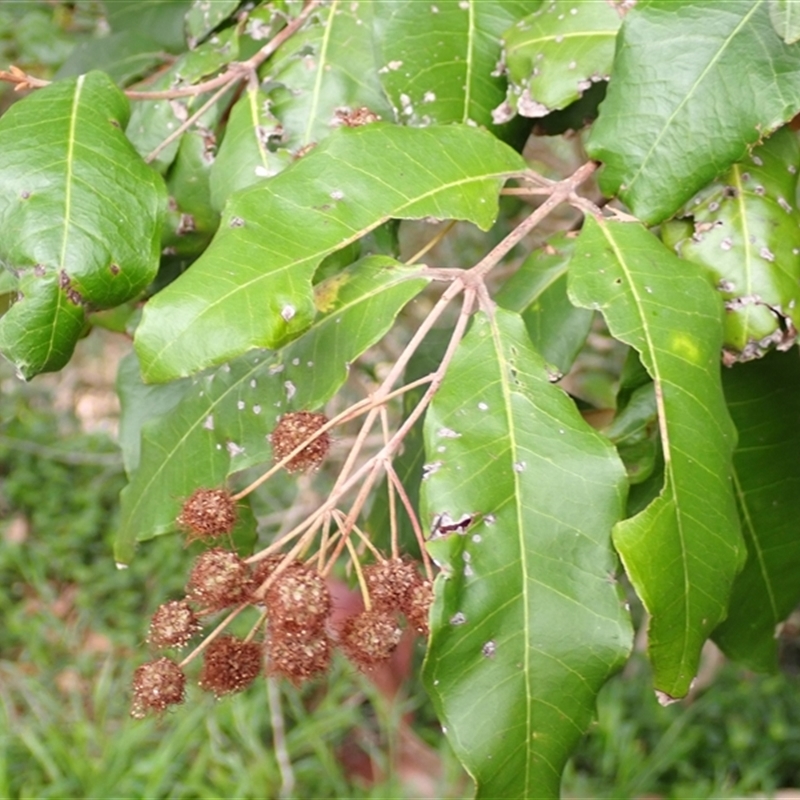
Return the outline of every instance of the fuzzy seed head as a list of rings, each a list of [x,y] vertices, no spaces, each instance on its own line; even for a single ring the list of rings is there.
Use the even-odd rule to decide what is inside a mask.
[[[432,583],[427,580],[420,580],[412,589],[407,604],[402,608],[411,627],[424,637],[430,634],[429,617],[430,609],[434,599]]]
[[[274,626],[294,630],[306,629],[312,634],[320,633],[331,610],[331,598],[325,581],[319,573],[300,562],[296,562],[278,576],[267,591],[266,602]]]
[[[384,611],[375,609],[361,612],[346,619],[341,632],[340,644],[348,658],[362,670],[366,671],[388,659],[400,640],[402,632],[394,616]]]
[[[274,459],[279,462],[329,421],[324,414],[303,411],[289,412],[281,416],[270,437]],[[324,433],[308,445],[284,466],[288,472],[306,471],[318,467],[329,451],[331,442],[328,433]]]
[[[170,658],[164,657],[143,664],[135,670],[132,683],[133,698],[130,712],[132,717],[142,720],[150,710],[160,715],[170,705],[183,703],[185,698],[185,675],[178,664]]]
[[[191,571],[187,587],[188,598],[210,611],[216,611],[248,600],[252,590],[249,568],[236,553],[220,548],[214,548],[203,553],[198,557]]]
[[[184,502],[182,509],[177,519],[178,524],[187,530],[187,543],[200,539],[204,540],[216,538],[223,535],[231,533],[235,525],[237,517],[236,505],[231,496],[225,489],[207,489],[201,488],[194,491],[192,495]]]
[[[413,562],[400,559],[393,559],[366,566],[363,571],[372,604],[377,609],[389,612],[404,610],[409,601],[411,592],[421,579]]]
[[[194,613],[185,600],[173,600],[159,606],[151,620],[147,641],[157,647],[171,647],[184,648],[194,634],[200,630],[201,626]]]
[[[198,683],[202,689],[212,692],[218,697],[228,694],[243,691],[260,675],[262,664],[262,646],[255,642],[247,642],[230,635],[223,635],[211,642],[205,652],[203,666]]]
[[[327,671],[330,665],[332,650],[330,641],[324,630],[310,636],[307,631],[294,631],[278,628],[271,628],[271,634],[266,646],[267,668],[268,674],[288,678],[295,686]]]

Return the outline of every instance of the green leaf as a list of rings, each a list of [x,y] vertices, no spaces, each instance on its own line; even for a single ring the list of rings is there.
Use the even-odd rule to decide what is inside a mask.
[[[429,463],[423,487],[423,515],[434,531],[428,550],[443,566],[444,574],[437,579],[431,638],[424,669],[425,682],[453,748],[477,783],[479,798],[558,798],[562,767],[593,716],[596,692],[626,659],[631,647],[630,624],[613,577],[617,565],[609,534],[624,509],[625,476],[612,446],[584,422],[567,396],[550,382],[542,361],[531,348],[521,318],[500,308],[491,318],[479,313],[455,356],[427,414],[425,433]]]
[[[572,0],[556,0],[546,4],[520,21],[504,34],[504,63],[509,82],[507,102],[496,112],[505,116],[516,113],[529,117],[542,117],[557,109],[562,109],[580,98],[594,83],[608,79],[612,64],[617,33],[621,23],[619,12],[607,3],[577,3]]]
[[[781,37],[788,44],[792,44],[800,40],[800,8],[796,0],[769,0],[769,4],[770,18],[776,30]]]
[[[245,188],[265,178],[278,173],[292,162],[291,154],[286,148],[270,149],[270,139],[280,140],[283,132],[281,124],[271,112],[269,98],[260,88],[246,90],[231,109],[223,141],[219,149],[211,171],[211,201],[214,208],[220,211],[228,197],[235,191]]]
[[[194,128],[186,132],[181,138],[177,155],[167,174],[167,188],[170,200],[162,235],[162,247],[165,254],[194,257],[206,248],[219,224],[219,215],[210,205],[210,179],[214,163],[213,140],[206,131]]]
[[[166,100],[138,101],[134,107],[126,134],[142,157],[147,157],[176,130],[178,126],[207,101],[206,96]],[[190,86],[217,72],[230,62],[237,59],[239,52],[239,40],[237,28],[230,28],[190,51],[182,54],[168,70],[150,84],[149,89],[155,91],[183,88]],[[208,129],[214,126],[231,101],[230,92],[226,94],[203,114],[195,125]],[[176,157],[181,141],[180,136],[160,151],[151,164],[161,172],[165,172]]]
[[[240,4],[240,0],[194,0],[185,16],[185,22],[189,47],[193,48],[236,10]]]
[[[593,316],[593,312],[573,306],[567,295],[567,270],[574,248],[574,240],[563,234],[550,238],[546,246],[535,251],[528,257],[495,297],[496,302],[502,307],[521,313],[532,342],[537,351],[562,374],[567,373],[584,343],[589,332]]]
[[[392,110],[381,88],[376,72],[372,27],[373,3],[354,3],[349,0],[333,0],[313,14],[308,23],[283,46],[262,72],[269,83],[276,86],[269,94],[273,101],[272,111],[284,127],[284,146],[294,152],[307,145],[320,142],[342,122],[338,112],[354,111],[364,106],[384,120],[392,120]]]
[[[687,206],[684,212],[694,223],[687,227],[684,221],[668,223],[662,227],[662,237],[682,257],[704,265],[713,274],[726,301],[725,344],[733,359],[746,360],[759,356],[774,343],[784,348],[793,344],[800,321],[800,219],[795,203],[797,188],[797,169],[800,164],[800,145],[793,131],[783,129],[774,135],[745,161],[734,165],[726,175],[703,189]]]
[[[415,0],[383,0],[375,4],[376,43],[380,53],[378,70],[384,88],[391,100],[398,120],[413,126],[457,122],[491,127],[493,123],[492,110],[504,99],[505,81],[494,72],[501,55],[500,37],[509,26],[530,10],[531,2],[523,0],[501,0],[489,3],[472,0],[440,0],[428,3]]]
[[[796,353],[784,355],[775,353],[757,361],[724,371],[723,380],[728,406],[739,433],[739,443],[734,455],[734,482],[749,559],[734,584],[728,617],[714,632],[714,639],[728,656],[753,670],[770,671],[777,668],[776,626],[785,620],[800,601],[800,539],[797,534],[797,499],[800,492],[800,472],[796,456],[800,443],[800,374]]]
[[[315,296],[319,314],[308,332],[277,353],[257,351],[194,380],[188,391],[169,412],[142,425],[141,459],[137,470],[122,495],[122,518],[115,551],[117,560],[125,564],[132,558],[136,542],[171,532],[182,500],[199,486],[221,486],[231,474],[270,459],[268,436],[278,416],[288,410],[314,410],[328,401],[345,382],[350,363],[386,333],[400,309],[428,283],[413,270],[385,257],[370,257],[316,287]],[[171,399],[158,392],[164,403],[171,403]]]
[[[632,583],[650,615],[649,648],[656,688],[663,703],[684,696],[695,676],[702,644],[725,615],[731,586],[745,556],[731,482],[731,457],[737,436],[725,404],[720,381],[720,349],[722,341],[722,301],[703,272],[673,254],[640,224],[596,220],[587,216],[570,268],[570,294],[579,305],[602,310],[612,335],[635,348],[655,385],[664,462],[664,485],[659,497],[640,513],[616,526],[613,540]]]
[[[183,275],[148,303],[135,339],[145,380],[158,382],[184,376],[257,347],[278,347],[304,330],[314,317],[310,278],[324,257],[361,237],[390,218],[414,219],[429,216],[470,220],[486,231],[497,215],[497,192],[506,175],[525,168],[520,156],[486,132],[465,126],[413,129],[378,123],[355,129],[341,128],[289,169],[228,199],[219,231],[206,252]]]
[[[158,265],[160,222],[165,201],[162,180],[142,163],[120,129],[128,119],[128,101],[103,73],[93,72],[73,80],[55,83],[18,102],[0,119],[0,263],[18,275],[21,298],[0,321],[0,347],[27,379],[42,371],[58,370],[67,362],[84,327],[85,309],[110,308],[138,295],[154,277]]]
[[[167,49],[173,52],[181,52],[185,47],[184,18],[193,0],[106,0],[106,17],[112,31],[124,33],[128,35],[143,35],[148,36]]]
[[[746,155],[750,147],[790,118],[800,109],[800,48],[791,47],[781,40],[771,24],[766,0],[674,0],[670,2],[655,1],[634,7],[627,15],[622,26],[608,92],[587,143],[588,154],[605,165],[600,175],[600,188],[608,195],[618,194],[640,219],[653,224],[668,218],[697,191]]]

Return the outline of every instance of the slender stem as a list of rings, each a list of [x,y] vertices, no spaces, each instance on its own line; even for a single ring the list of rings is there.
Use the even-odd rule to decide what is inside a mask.
[[[279,789],[279,799],[285,800],[293,796],[295,791],[296,781],[288,749],[283,713],[278,682],[274,677],[269,676],[266,678],[270,713],[270,719],[272,730],[275,755],[281,777],[281,785]]]
[[[409,259],[404,263],[407,265],[411,265],[415,263],[440,242],[450,231],[456,225],[456,220],[451,220],[444,228],[437,232],[437,234],[425,245]]]
[[[433,580],[433,572],[430,557],[427,552],[425,538],[415,510],[400,479],[391,463],[387,463],[385,467],[390,484],[394,487],[400,497],[410,521],[419,545],[426,573],[429,580]]]
[[[392,481],[387,478],[387,485],[390,525],[391,550],[392,558],[396,560],[399,556],[398,526],[395,489]],[[384,442],[387,443],[389,439],[388,418],[384,407],[381,411],[381,420]],[[391,469],[391,461],[387,461],[384,465],[388,475],[388,470]]]
[[[242,603],[231,611],[198,646],[181,661],[179,665],[182,669],[207,648],[211,642],[219,636],[222,632],[244,609],[248,607],[249,603]]]
[[[372,607],[371,599],[369,593],[358,556],[352,543],[348,535],[343,534],[343,540],[346,544],[351,556],[351,561],[355,570],[366,612],[371,611]]]

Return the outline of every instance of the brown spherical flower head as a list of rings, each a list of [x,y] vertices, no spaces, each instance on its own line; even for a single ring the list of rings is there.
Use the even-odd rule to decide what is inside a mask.
[[[386,611],[392,611],[403,610],[409,601],[411,591],[420,582],[420,577],[414,562],[401,559],[392,559],[366,566],[363,571],[371,601],[375,608]]]
[[[266,601],[263,596],[257,596],[255,593],[259,590],[262,585],[273,573],[285,558],[284,554],[274,554],[255,563],[252,569],[252,580],[253,594],[250,600],[257,604],[262,604]]]
[[[280,418],[270,437],[274,460],[281,461],[329,421],[325,414],[303,411],[285,413]],[[319,466],[329,451],[331,442],[327,431],[310,443],[288,462],[285,467],[288,472],[306,471]]]
[[[147,638],[148,642],[157,647],[171,647],[184,648],[194,634],[200,630],[201,626],[194,613],[185,600],[173,600],[159,606],[152,617]]]
[[[266,603],[273,626],[297,630],[306,629],[312,634],[320,631],[331,610],[331,601],[330,594],[324,579],[319,573],[301,562],[295,562],[276,578],[266,593]]]
[[[168,706],[183,703],[185,698],[185,676],[179,665],[170,658],[164,657],[143,664],[135,670],[132,683],[132,695],[131,716],[138,719],[144,718],[149,710],[161,714]]]
[[[326,672],[330,666],[332,650],[330,641],[324,630],[310,636],[306,630],[296,631],[272,627],[269,639],[266,646],[267,670],[269,674],[286,678],[296,685]]]
[[[340,635],[340,644],[347,657],[361,669],[365,671],[388,659],[400,640],[402,632],[394,616],[384,611],[374,609],[369,611],[363,611],[346,619]]]
[[[212,539],[232,532],[237,519],[237,509],[230,493],[223,489],[209,489],[201,488],[196,490],[184,503],[177,519],[178,524],[187,530],[187,543],[200,539]]]
[[[216,611],[248,600],[252,590],[252,584],[249,568],[236,553],[220,548],[214,548],[203,553],[197,558],[190,574],[187,589],[188,598],[210,611]]]
[[[433,588],[431,581],[421,579],[411,590],[407,603],[402,609],[411,627],[423,636],[429,635],[429,612],[434,599]]]
[[[198,683],[202,689],[213,692],[217,697],[228,694],[242,691],[248,687],[261,672],[262,660],[262,645],[256,642],[247,642],[231,635],[223,635],[211,642],[205,651],[203,665]]]

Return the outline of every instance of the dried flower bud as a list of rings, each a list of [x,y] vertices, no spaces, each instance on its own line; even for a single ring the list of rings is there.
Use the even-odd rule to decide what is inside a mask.
[[[317,633],[322,629],[331,609],[331,598],[325,581],[319,573],[300,562],[295,562],[279,575],[267,591],[266,602],[274,626],[296,630],[305,629],[311,634]]]
[[[274,459],[279,462],[326,424],[329,419],[323,414],[301,411],[285,413],[279,420],[270,437]],[[319,466],[330,449],[330,437],[326,432],[310,443],[284,466],[288,472],[305,471]]]
[[[217,697],[227,694],[241,691],[247,688],[261,672],[262,658],[262,646],[255,642],[247,642],[230,635],[222,635],[210,643],[205,651],[203,666],[198,683],[202,689],[213,692]]]
[[[202,488],[194,491],[192,495],[184,502],[182,509],[177,519],[178,524],[187,530],[187,541],[191,542],[199,539],[212,539],[232,532],[237,518],[237,509],[230,493],[222,489],[206,489]]]
[[[164,657],[141,665],[135,670],[132,683],[133,698],[130,712],[133,717],[139,719],[144,718],[148,711],[163,712],[168,706],[183,703],[185,696],[185,676],[179,665],[170,658]]]
[[[372,604],[377,610],[392,611],[404,610],[409,600],[411,592],[421,579],[413,562],[400,559],[393,559],[366,566],[363,571]]]
[[[149,643],[157,647],[185,647],[194,634],[200,630],[201,626],[194,613],[185,600],[173,600],[159,606],[152,617],[147,639]]]
[[[359,613],[346,619],[341,632],[340,643],[347,657],[361,669],[366,671],[390,657],[400,640],[402,632],[393,615],[384,611],[374,609]]]
[[[251,576],[248,567],[236,553],[220,548],[214,548],[203,553],[198,557],[191,571],[187,587],[187,593],[190,599],[208,610],[219,610],[235,604],[247,601],[252,590]]]
[[[271,627],[271,634],[266,646],[267,668],[269,674],[287,678],[296,685],[327,671],[330,664],[332,651],[330,641],[324,630],[312,636],[308,635],[307,631],[295,631]]]
[[[407,603],[402,609],[410,625],[421,635],[426,636],[430,633],[429,622],[429,613],[434,598],[432,583],[426,580],[420,580],[411,590]]]

